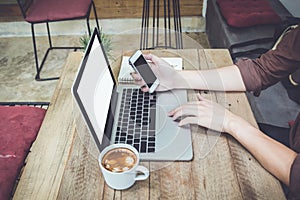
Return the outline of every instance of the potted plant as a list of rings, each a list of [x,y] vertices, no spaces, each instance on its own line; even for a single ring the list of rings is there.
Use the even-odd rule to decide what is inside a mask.
[[[103,33],[102,28],[100,28],[100,38],[106,54],[110,60],[111,58],[112,60],[112,54],[111,54],[112,52],[111,39],[107,34]],[[87,46],[90,39],[90,36],[85,34],[86,35],[83,35],[80,39],[80,44],[84,47],[84,51],[85,50]]]

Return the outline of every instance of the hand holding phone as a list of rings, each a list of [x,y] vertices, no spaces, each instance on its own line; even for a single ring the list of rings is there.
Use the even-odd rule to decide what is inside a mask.
[[[142,54],[143,53],[139,50],[138,50],[130,57],[129,62],[129,63],[133,68],[141,77],[149,88],[149,93],[153,93],[159,84],[159,81],[153,72],[150,66]]]

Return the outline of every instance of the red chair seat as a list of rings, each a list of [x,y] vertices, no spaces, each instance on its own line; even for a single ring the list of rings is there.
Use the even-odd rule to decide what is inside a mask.
[[[22,168],[26,157],[34,140],[35,140],[46,111],[45,109],[33,107],[25,106],[15,106],[10,107],[4,106],[0,106],[0,199],[2,200],[11,199],[11,194],[17,179]]]
[[[278,15],[272,8],[267,0],[217,0],[220,10],[228,25],[235,27],[246,27],[264,24],[274,24],[278,23],[282,20]]]
[[[34,1],[29,10],[25,19],[27,22],[34,23],[50,21],[57,21],[78,18],[78,19],[86,17],[86,16],[88,12],[87,12],[91,4],[91,0],[60,0],[56,1],[52,0],[40,0],[38,1]]]

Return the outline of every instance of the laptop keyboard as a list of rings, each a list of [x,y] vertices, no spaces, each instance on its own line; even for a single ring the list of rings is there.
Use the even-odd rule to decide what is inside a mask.
[[[134,146],[139,152],[146,153],[150,153],[155,151],[155,123],[156,101],[156,93],[143,93],[140,89],[136,88],[124,88],[122,96],[120,111],[115,139],[115,143],[125,143]]]

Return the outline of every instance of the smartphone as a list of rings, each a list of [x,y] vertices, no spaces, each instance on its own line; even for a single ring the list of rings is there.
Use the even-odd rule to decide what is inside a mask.
[[[142,54],[143,53],[139,50],[138,49],[129,59],[129,63],[133,68],[141,77],[145,82],[147,85],[149,89],[149,93],[153,93],[159,84],[159,81],[153,72],[149,64],[146,60]]]

